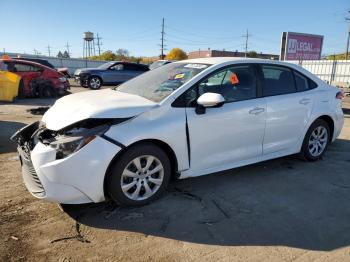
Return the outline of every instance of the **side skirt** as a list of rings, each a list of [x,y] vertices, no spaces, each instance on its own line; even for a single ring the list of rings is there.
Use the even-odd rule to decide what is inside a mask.
[[[282,157],[289,155],[295,154],[300,152],[299,151],[294,149],[292,150],[285,151],[279,152],[275,152],[267,155],[249,159],[237,162],[219,166],[210,168],[203,170],[191,170],[191,169],[180,172],[179,180],[180,179],[182,179],[191,177],[195,177],[205,175],[222,171],[231,169],[248,165],[264,161]]]

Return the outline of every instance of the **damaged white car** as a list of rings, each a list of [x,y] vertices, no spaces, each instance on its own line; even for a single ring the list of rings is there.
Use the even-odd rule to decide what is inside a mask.
[[[142,205],[154,200],[164,191],[171,177],[184,178],[198,176],[292,154],[299,153],[312,162],[324,154],[329,143],[335,140],[341,130],[344,121],[341,106],[342,93],[336,88],[330,86],[299,66],[280,62],[255,59],[206,58],[171,63],[143,74],[113,89],[82,92],[61,98],[46,112],[41,121],[24,127],[13,135],[12,140],[17,141],[25,185],[35,197],[55,202],[72,204],[103,201],[109,198],[123,205]]]

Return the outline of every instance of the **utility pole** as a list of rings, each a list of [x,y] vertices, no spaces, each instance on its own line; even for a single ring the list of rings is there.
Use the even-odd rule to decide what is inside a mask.
[[[346,21],[349,21],[349,26],[348,30],[347,43],[346,47],[345,60],[348,60],[349,56],[349,49],[350,33],[350,18],[345,18]],[[350,13],[350,9],[348,12]]]
[[[70,46],[68,42],[67,42],[65,46],[68,54],[70,58],[70,52],[69,48]]]
[[[246,34],[242,35],[242,38],[243,36],[246,40],[245,41],[245,58],[247,57],[248,49],[248,41],[250,36],[253,36],[250,34],[249,33],[247,28]]]
[[[164,59],[164,33],[165,35],[164,28],[164,17],[162,20],[162,24],[161,39],[161,59]]]
[[[100,43],[100,39],[103,39],[100,37],[99,36],[97,32],[97,38],[96,36],[97,41],[98,53],[99,57],[101,54],[101,47],[102,43]]]
[[[49,44],[47,47],[48,53],[49,58],[51,55],[51,48]]]

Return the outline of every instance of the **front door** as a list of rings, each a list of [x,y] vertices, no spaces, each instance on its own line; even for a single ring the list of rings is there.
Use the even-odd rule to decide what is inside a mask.
[[[187,96],[192,96],[194,100],[205,92],[220,93],[226,100],[222,107],[214,108],[207,108],[205,114],[197,114],[194,107],[187,107],[186,110],[189,136],[190,146],[190,168],[194,171],[202,171],[202,173],[209,173],[218,169],[226,169],[240,162],[256,158],[262,155],[262,145],[264,133],[266,112],[266,103],[264,98],[258,98],[257,91],[257,82],[256,73],[254,65],[236,65],[224,69],[214,73],[193,88],[187,91]]]

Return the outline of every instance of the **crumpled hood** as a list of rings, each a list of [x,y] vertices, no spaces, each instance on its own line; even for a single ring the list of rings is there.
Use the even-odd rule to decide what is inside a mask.
[[[46,128],[53,130],[59,130],[67,126],[82,120],[92,118],[128,118],[142,113],[157,105],[157,104],[140,96],[130,94],[116,91],[111,89],[103,89],[105,90],[87,91],[66,96],[56,101],[54,105],[44,114],[42,121],[46,124]]]

